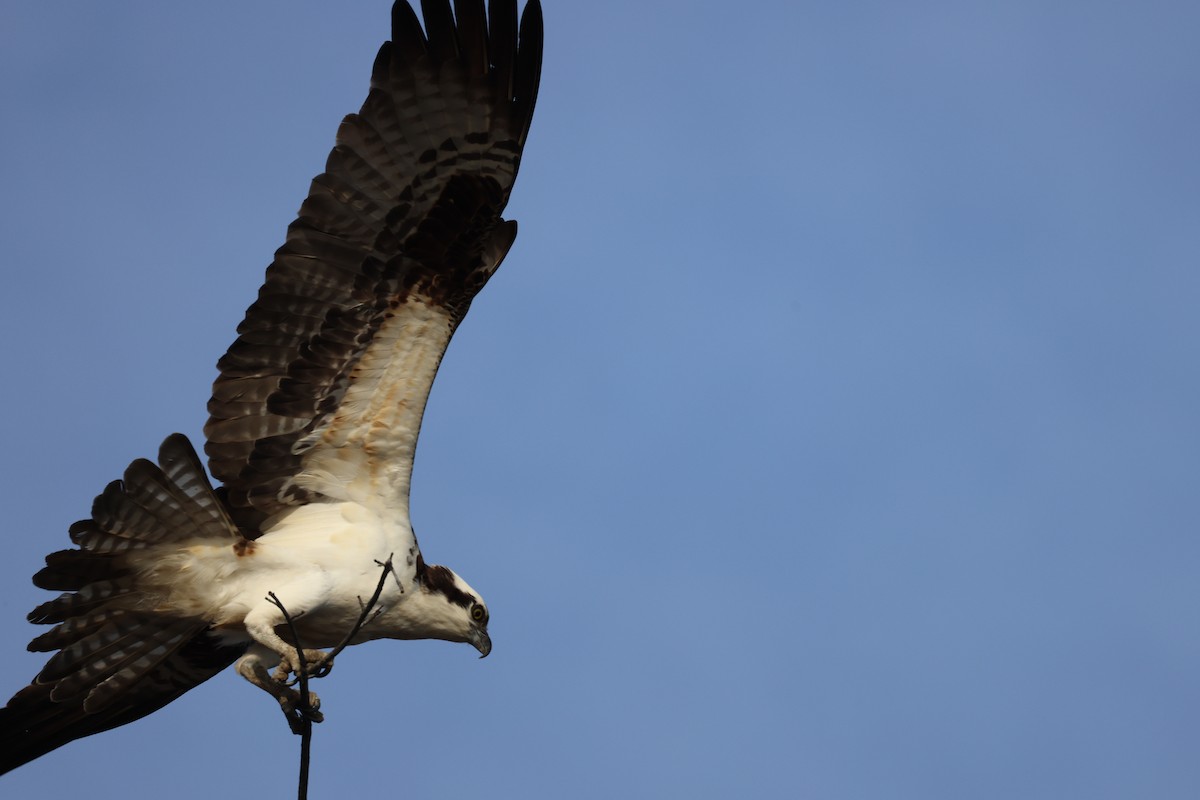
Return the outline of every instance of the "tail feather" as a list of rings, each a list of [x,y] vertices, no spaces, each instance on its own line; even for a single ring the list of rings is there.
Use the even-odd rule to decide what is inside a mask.
[[[181,434],[173,434],[164,441],[160,449],[159,461],[166,476],[181,503],[188,501],[192,519],[199,528],[202,536],[216,538],[229,537],[240,539],[241,534],[229,515],[226,504],[216,496],[201,461],[186,437]]]
[[[57,652],[50,658],[36,678],[39,682],[56,684],[55,698],[67,698],[108,677],[114,664],[122,660],[128,652],[135,652],[143,646],[152,646],[152,642],[161,632],[148,630],[127,612],[113,614],[103,624]]]
[[[124,479],[110,483],[93,504],[92,515],[95,526],[82,530],[85,534],[96,538],[94,542],[76,541],[82,548],[101,552],[110,551],[115,552],[157,543],[173,532],[167,525],[177,509],[174,498],[163,484],[165,477],[158,468],[146,461],[132,462],[124,475]],[[185,517],[182,522],[190,534],[193,523]]]
[[[136,593],[135,578],[129,575],[115,580],[100,580],[84,585],[74,592],[65,592],[54,599],[38,606],[28,616],[28,620],[36,624],[49,624],[63,622],[70,618],[86,614],[122,600],[134,597]]]
[[[32,652],[52,652],[67,647],[96,631],[109,622],[127,613],[121,610],[100,611],[87,615],[72,617],[32,640],[26,648]]]
[[[100,681],[90,689],[84,703],[85,712],[96,713],[120,699],[148,674],[176,651],[187,641],[199,634],[191,624],[183,623],[161,631],[153,631],[135,647],[123,649],[119,654],[120,660],[115,659],[110,667],[92,676],[87,682]]]
[[[125,576],[129,571],[119,559],[109,555],[78,550],[64,550],[49,554],[46,558],[46,566],[33,576],[33,583],[40,588],[55,591],[73,591],[91,583],[103,580],[114,580]],[[82,523],[75,523],[72,528],[78,527]],[[91,524],[92,520],[86,520],[85,523]]]
[[[91,519],[75,523],[69,530],[72,541],[85,551],[96,554],[119,554],[128,550],[192,539],[226,539],[232,542],[241,536],[221,502],[216,496],[199,460],[186,437],[176,434],[168,438],[160,449],[160,466],[142,458],[132,462],[121,480],[111,482],[93,503]]]
[[[123,690],[133,685],[186,641],[198,633],[195,624],[189,621],[165,627],[156,627],[151,619],[141,624],[121,625],[111,623],[96,633],[60,652],[57,657],[64,656],[60,664],[48,663],[38,677],[38,681],[55,684],[50,698],[58,702],[82,696],[85,710],[93,714],[119,698]]]
[[[224,646],[207,631],[202,631],[186,641],[134,684],[115,694],[99,710],[86,707],[80,695],[63,702],[51,700],[54,685],[35,682],[18,692],[0,712],[0,774],[10,771],[72,741],[133,722],[159,709],[232,664],[245,650],[244,646]]]
[[[228,666],[245,650],[245,645],[226,646],[211,632],[208,620],[163,613],[139,584],[139,569],[160,554],[173,554],[177,545],[213,540],[233,544],[242,539],[186,437],[176,434],[163,442],[158,465],[141,459],[132,463],[121,480],[109,484],[93,505],[92,517],[70,526],[70,536],[79,548],[52,553],[34,579],[35,585],[64,593],[31,611],[29,621],[57,625],[30,642],[29,650],[54,653],[30,685],[16,694],[0,712],[0,774],[71,741],[131,722],[159,708]]]

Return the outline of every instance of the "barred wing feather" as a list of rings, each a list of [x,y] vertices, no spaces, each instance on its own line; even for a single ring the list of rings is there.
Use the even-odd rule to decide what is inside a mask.
[[[501,220],[519,164],[535,101],[541,62],[541,12],[537,0],[528,2],[518,27],[515,3],[493,2],[486,16],[482,0],[456,2],[453,16],[446,0],[422,2],[426,31],[406,2],[393,6],[392,41],[383,45],[374,64],[369,95],[360,112],[344,119],[324,173],[317,177],[238,332],[239,336],[219,363],[205,431],[210,470],[223,484],[235,522],[252,537],[265,518],[295,504],[326,498],[345,498],[406,508],[413,455],[425,401],[444,350],[472,300],[501,262],[516,235],[515,223]]]

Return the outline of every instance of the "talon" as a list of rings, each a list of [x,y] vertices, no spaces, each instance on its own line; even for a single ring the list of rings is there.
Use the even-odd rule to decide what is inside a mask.
[[[293,710],[300,715],[315,722],[323,721],[323,714],[319,711],[321,703],[319,698],[314,692],[309,692],[308,696],[309,700],[307,704],[301,704],[298,693],[292,693],[296,694],[295,703]]]
[[[305,721],[312,723],[319,723],[324,721],[324,715],[319,711],[320,699],[315,693],[309,692],[307,705],[302,703],[299,692],[281,687],[281,692],[278,698],[290,728],[294,734],[301,735],[305,732]]]
[[[289,688],[286,678],[291,671],[291,660],[285,656],[281,658],[274,676],[263,666],[261,656],[251,653],[239,659],[236,669],[245,678],[277,699],[288,723],[290,729],[294,734],[302,735],[308,730],[311,723],[318,723],[324,721],[324,715],[320,711],[320,699],[314,692],[307,692],[307,702],[303,702],[299,691]],[[325,656],[322,651],[305,651],[305,657],[311,652],[315,666],[328,671],[328,665],[321,663]]]
[[[291,714],[284,714],[291,732],[296,735],[304,735],[306,728],[304,719],[296,712]]]
[[[289,685],[288,678],[295,668],[294,668],[291,657],[287,655],[282,655],[276,668],[271,674],[271,678],[279,684],[283,686]]]
[[[299,653],[281,655],[279,662],[271,677],[280,684],[290,686],[295,684],[299,676],[299,666],[301,658]],[[321,650],[311,650],[305,649],[303,653],[303,659],[308,676],[313,677],[324,677],[329,674],[332,667],[332,659],[328,659],[328,654]],[[295,675],[296,679],[288,680],[289,675]]]
[[[332,659],[329,658],[327,653],[321,650],[305,650],[304,655],[309,676],[318,678],[328,675],[332,667]]]

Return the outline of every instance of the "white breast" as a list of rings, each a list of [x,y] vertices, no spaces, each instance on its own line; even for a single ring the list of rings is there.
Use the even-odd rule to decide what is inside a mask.
[[[240,554],[233,547],[201,544],[158,559],[154,582],[167,587],[168,603],[179,613],[207,618],[224,633],[227,641],[247,641],[241,621],[271,593],[275,594],[298,624],[304,647],[327,647],[337,644],[353,625],[379,582],[383,562],[392,557],[396,577],[387,581],[379,606],[382,610],[403,601],[413,584],[416,543],[407,519],[396,513],[388,520],[357,502],[313,503],[290,510],[269,523],[265,533]]]

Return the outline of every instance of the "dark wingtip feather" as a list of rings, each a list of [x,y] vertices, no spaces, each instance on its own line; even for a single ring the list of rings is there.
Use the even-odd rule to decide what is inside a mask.
[[[511,98],[513,71],[518,40],[518,22],[515,0],[490,0],[488,6],[489,28],[489,56],[493,69],[494,86],[505,102]]]
[[[518,140],[524,146],[531,123],[539,88],[543,54],[544,25],[542,11],[539,0],[529,0],[521,17],[518,48],[513,90],[517,117],[523,122]]]
[[[410,63],[416,60],[425,54],[427,44],[424,32],[415,13],[406,0],[396,0],[393,6],[391,15],[392,29],[391,40],[393,44],[391,50],[393,55],[402,58]]]
[[[459,44],[455,21],[450,8],[449,0],[421,0],[422,15],[424,19],[429,53],[436,64],[459,58]]]
[[[457,24],[460,52],[468,75],[485,75],[489,69],[488,54],[488,35],[484,0],[455,0],[454,11]]]
[[[374,86],[380,85],[387,80],[390,69],[394,46],[391,41],[385,41],[380,47],[373,63],[371,75],[371,85]],[[344,119],[343,124],[347,124]]]

